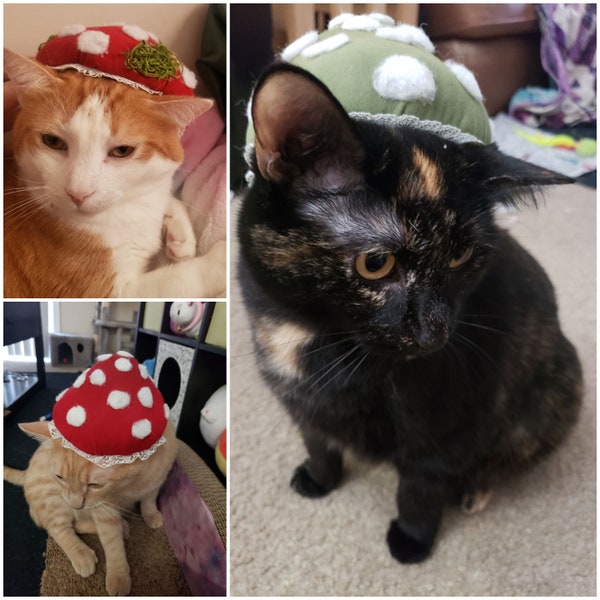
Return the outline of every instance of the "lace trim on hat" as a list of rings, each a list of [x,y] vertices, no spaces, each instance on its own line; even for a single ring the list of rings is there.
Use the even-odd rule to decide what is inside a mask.
[[[373,121],[388,125],[402,126],[427,131],[431,133],[436,134],[448,140],[459,144],[470,143],[475,143],[484,144],[481,140],[474,135],[464,132],[455,126],[449,125],[436,121],[421,119],[414,115],[374,114],[363,112],[350,112],[348,116],[358,121]]]
[[[61,439],[62,446],[73,451],[80,456],[100,467],[105,468],[121,464],[130,464],[137,460],[145,461],[162,445],[166,442],[166,438],[162,436],[147,450],[136,452],[130,455],[111,455],[101,456],[91,455],[78,449],[61,435],[53,421],[48,421],[48,427],[50,434],[53,439]]]
[[[86,76],[95,77],[99,78],[104,77],[108,78],[154,95],[163,95],[163,92],[155,90],[143,84],[131,80],[121,76],[111,74],[75,63],[66,64],[64,65],[54,66],[50,67],[59,71],[74,69]]]

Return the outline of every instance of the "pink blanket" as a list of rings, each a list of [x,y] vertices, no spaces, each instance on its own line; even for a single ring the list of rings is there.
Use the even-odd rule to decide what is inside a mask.
[[[198,254],[205,254],[215,242],[226,239],[227,188],[226,173],[226,143],[224,123],[215,105],[208,111],[196,119],[186,130],[182,138],[185,155],[184,162],[175,177],[175,188],[188,209],[198,240]]]

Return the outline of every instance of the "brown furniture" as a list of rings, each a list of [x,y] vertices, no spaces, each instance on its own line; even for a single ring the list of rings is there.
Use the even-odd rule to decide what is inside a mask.
[[[485,101],[486,109],[491,116],[507,108],[508,102],[516,90],[527,85],[547,85],[547,77],[541,65],[540,54],[540,35],[535,5],[529,4],[492,4],[420,4],[420,22],[436,46],[436,53],[443,60],[450,58],[467,66],[477,76]]]

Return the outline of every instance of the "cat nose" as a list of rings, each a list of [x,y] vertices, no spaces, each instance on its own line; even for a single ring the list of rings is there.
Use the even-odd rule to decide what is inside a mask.
[[[67,189],[66,191],[69,197],[74,204],[78,207],[82,206],[87,199],[94,194],[94,191],[89,192],[87,191],[78,191]]]

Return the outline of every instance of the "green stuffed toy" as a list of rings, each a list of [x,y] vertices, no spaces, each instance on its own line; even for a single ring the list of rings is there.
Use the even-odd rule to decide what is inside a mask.
[[[451,61],[443,62],[434,55],[434,46],[422,29],[407,24],[397,24],[388,16],[381,14],[357,15],[344,13],[331,20],[327,30],[319,35],[316,31],[309,32],[287,46],[281,53],[280,59],[306,70],[323,82],[354,119],[367,119],[392,120],[399,124],[428,130],[458,143],[471,142],[491,143],[492,139],[489,118],[485,109],[481,92],[474,76],[465,66]]]

